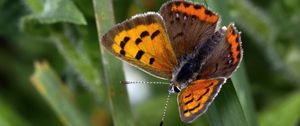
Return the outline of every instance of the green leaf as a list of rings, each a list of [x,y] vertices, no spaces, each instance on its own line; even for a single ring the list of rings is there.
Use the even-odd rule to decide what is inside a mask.
[[[249,126],[249,125],[245,116],[245,112],[244,112],[237,95],[235,89],[231,80],[229,79],[225,85],[224,84],[222,88],[218,95],[209,108],[207,112],[207,117],[209,121],[210,126]]]
[[[123,70],[121,62],[116,58],[114,57],[102,48],[101,48],[102,60],[103,68],[104,82],[106,85],[107,92],[107,96],[109,100],[110,109],[112,114],[113,120],[115,126],[134,126],[134,121],[132,115],[127,92],[126,87],[125,85],[120,84],[120,81],[124,80]],[[112,5],[112,1],[110,0],[93,0],[94,8],[96,14],[96,20],[99,38],[113,26],[114,22],[113,10]]]
[[[56,113],[62,123],[67,126],[86,126],[90,125],[86,118],[82,116],[78,110],[74,105],[73,101],[74,99],[73,95],[68,88],[64,87],[63,83],[62,82],[53,70],[49,67],[47,63],[43,63],[37,62],[35,65],[35,71],[31,78],[31,80],[34,86],[37,90],[44,98],[50,105],[52,108]]]
[[[46,24],[51,24],[55,23],[62,22],[72,23],[80,25],[85,25],[87,24],[85,19],[82,13],[81,12],[71,0],[46,0],[42,1],[42,0],[39,1],[35,0],[36,1],[30,0],[26,0],[25,2],[32,11],[33,13],[30,15],[25,17],[25,21],[37,20],[39,23]]]
[[[296,126],[300,118],[300,93],[299,91],[291,93],[287,96],[279,98],[271,104],[267,106],[266,105],[266,110],[261,113],[260,113],[259,117],[260,125],[263,126]]]

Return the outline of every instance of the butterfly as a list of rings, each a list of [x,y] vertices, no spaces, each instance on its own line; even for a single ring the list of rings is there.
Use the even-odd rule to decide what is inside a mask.
[[[137,15],[111,28],[101,39],[101,44],[110,52],[117,57],[133,65],[150,74],[160,78],[170,80],[170,84],[169,93],[178,93],[178,106],[181,119],[183,122],[190,123],[205,112],[218,93],[222,86],[240,64],[243,54],[240,32],[238,32],[234,24],[230,24],[226,27],[218,28],[218,23],[220,19],[219,15],[207,8],[203,5],[191,2],[175,0],[164,3],[161,7],[159,12],[151,12]]]

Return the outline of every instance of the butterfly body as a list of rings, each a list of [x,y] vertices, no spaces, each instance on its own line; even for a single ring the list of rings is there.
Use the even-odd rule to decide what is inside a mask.
[[[179,62],[178,66],[174,70],[172,76],[172,83],[171,88],[170,89],[174,88],[172,86],[176,86],[177,90],[181,91],[180,90],[185,88],[187,85],[193,81],[200,79],[208,79],[210,78],[203,77],[199,77],[199,73],[200,74],[202,69],[201,69],[207,62],[206,60],[210,59],[211,56],[215,56],[212,53],[216,46],[220,42],[226,31],[224,29],[220,29],[222,30],[218,31],[210,38],[203,44],[195,48],[193,52],[187,55],[182,57],[179,61]],[[169,90],[172,92],[177,92],[175,91]],[[213,72],[209,74],[214,74]]]
[[[219,21],[219,16],[202,5],[184,1],[169,1],[162,5],[159,13],[152,12],[144,14],[137,15],[132,18],[114,26],[111,30],[102,37],[102,45],[109,51],[117,57],[135,66],[148,73],[160,78],[170,80],[170,86],[169,93],[178,93],[178,103],[181,120],[185,122],[191,122],[204,113],[219,91],[222,86],[225,82],[237,68],[241,61],[243,52],[240,34],[232,23],[217,30],[217,25]]]

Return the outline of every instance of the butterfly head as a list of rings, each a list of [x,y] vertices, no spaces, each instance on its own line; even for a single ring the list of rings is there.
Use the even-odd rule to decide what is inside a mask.
[[[181,90],[178,86],[172,85],[171,84],[168,91],[170,91],[168,92],[174,94],[175,93],[179,93]]]
[[[177,83],[179,82],[173,82],[175,81],[171,82],[170,86],[168,92],[169,90],[169,93],[175,94],[173,93],[178,93],[184,88],[186,88],[182,86],[182,84]]]

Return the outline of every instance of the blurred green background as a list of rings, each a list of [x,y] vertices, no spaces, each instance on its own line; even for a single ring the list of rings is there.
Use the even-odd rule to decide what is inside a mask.
[[[120,80],[143,81],[161,81],[125,64],[121,66],[121,62],[99,48],[99,36],[103,35],[114,23],[118,23],[136,14],[151,11],[158,11],[160,6],[166,1],[158,0],[58,0],[0,0],[0,126],[113,126],[148,126],[159,125],[167,95],[168,85],[151,85],[139,84],[126,86],[119,83]],[[242,33],[244,56],[242,64],[238,70],[224,86],[219,95],[206,113],[191,124],[182,123],[178,114],[176,95],[171,95],[164,124],[168,126],[196,125],[207,126],[300,126],[300,94],[299,90],[300,84],[300,0],[228,0],[224,1],[216,0],[207,0],[208,7],[221,15],[222,19],[221,27],[233,21]],[[203,0],[193,0],[203,4]]]

